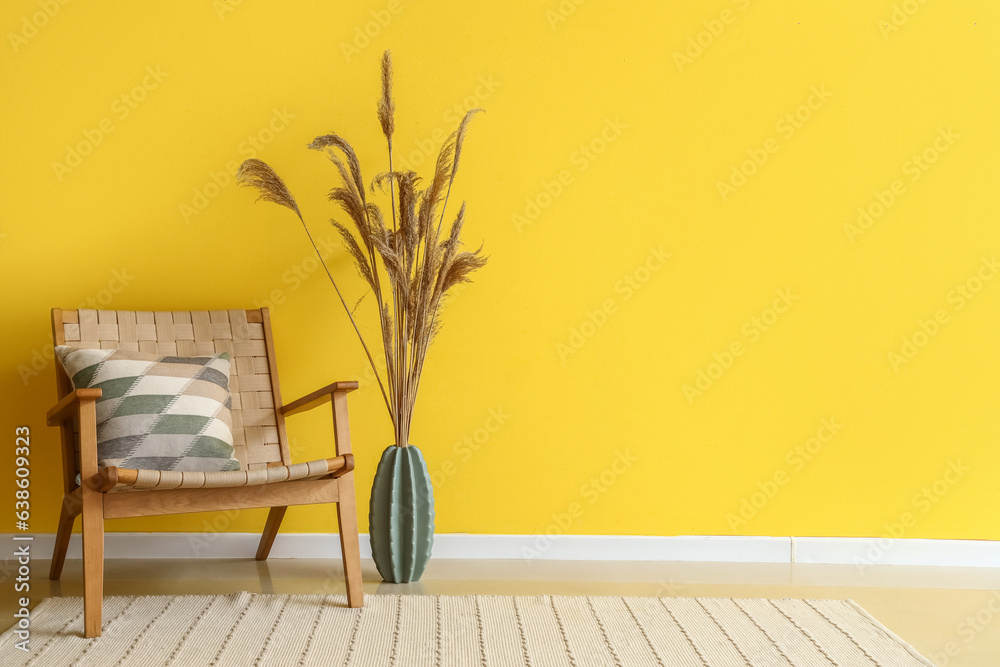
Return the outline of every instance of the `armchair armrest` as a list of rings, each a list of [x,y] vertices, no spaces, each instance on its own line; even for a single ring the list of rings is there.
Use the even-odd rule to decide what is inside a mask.
[[[47,412],[47,425],[52,426],[59,425],[72,418],[78,414],[78,406],[83,403],[95,401],[102,396],[102,389],[96,388],[84,388],[82,389],[77,389],[68,394]]]
[[[324,404],[331,400],[333,395],[339,392],[346,393],[358,389],[359,383],[355,381],[343,381],[339,382],[335,382],[294,401],[281,406],[279,410],[282,414],[286,416],[309,410]]]

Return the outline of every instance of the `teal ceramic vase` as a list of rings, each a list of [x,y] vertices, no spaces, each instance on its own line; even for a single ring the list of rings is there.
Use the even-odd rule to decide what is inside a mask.
[[[369,528],[372,554],[379,573],[386,582],[407,583],[419,580],[430,558],[434,532],[434,505],[432,484],[424,458],[417,447],[411,445],[406,447],[390,446],[384,451],[378,466],[373,484],[370,503]]]

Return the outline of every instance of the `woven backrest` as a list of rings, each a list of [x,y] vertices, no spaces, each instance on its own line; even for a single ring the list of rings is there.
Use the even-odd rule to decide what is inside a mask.
[[[232,427],[235,455],[244,471],[290,464],[283,419],[276,409],[280,402],[280,392],[274,370],[273,346],[267,310],[157,311],[65,310],[53,309],[54,344],[79,348],[117,349],[180,356],[200,356],[226,352],[231,355],[230,387],[232,398]],[[60,397],[69,392],[71,385],[62,368],[57,364]],[[79,452],[78,436],[75,449]]]

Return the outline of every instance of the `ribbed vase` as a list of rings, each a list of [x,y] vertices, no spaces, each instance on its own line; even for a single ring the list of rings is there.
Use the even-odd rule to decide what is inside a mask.
[[[383,453],[377,469],[371,493],[369,522],[371,550],[379,573],[386,582],[405,583],[419,580],[430,557],[434,531],[434,505],[432,484],[423,455],[417,447],[411,445],[406,447],[390,446]]]

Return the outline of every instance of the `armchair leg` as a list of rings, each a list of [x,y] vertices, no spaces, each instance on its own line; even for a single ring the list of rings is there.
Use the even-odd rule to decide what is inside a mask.
[[[346,583],[348,606],[352,608],[357,608],[363,606],[363,593],[356,508],[353,477],[353,471],[341,477],[339,483],[339,502],[336,504],[343,564]]]
[[[82,509],[83,539],[85,638],[97,637],[101,636],[102,620],[104,532],[104,518],[103,495],[97,491],[92,490],[85,485],[83,489],[83,505]]]
[[[69,498],[65,498],[62,506],[50,568],[49,579],[54,580],[60,579],[67,551],[75,520],[76,513],[70,507]]]
[[[266,560],[268,556],[281,523],[288,506],[277,506],[271,508],[269,512],[256,555],[256,560],[261,561]]]

